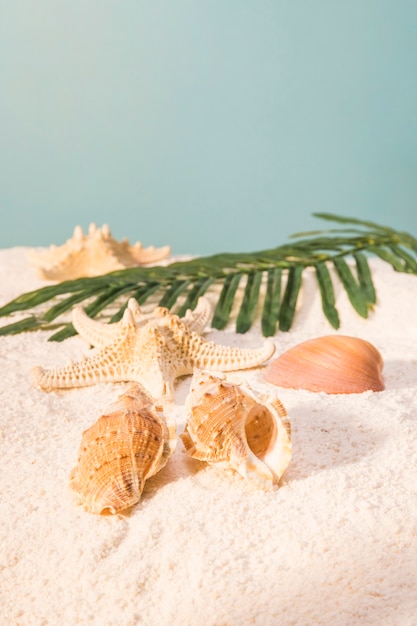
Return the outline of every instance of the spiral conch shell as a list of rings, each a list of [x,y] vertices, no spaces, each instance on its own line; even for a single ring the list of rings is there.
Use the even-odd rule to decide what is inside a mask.
[[[70,487],[79,502],[87,511],[99,514],[108,512],[115,514],[137,503],[141,496],[145,481],[164,467],[176,444],[176,424],[168,422],[162,411],[146,393],[139,384],[133,384],[107,410],[82,436],[77,466],[70,473]]]
[[[368,390],[381,391],[385,388],[382,375],[383,359],[377,348],[365,340],[355,337],[340,335],[329,335],[320,337],[303,342],[285,352],[269,363],[265,370],[264,379],[269,382],[282,387],[307,390],[315,392],[323,391],[329,394],[340,394],[361,393]]]
[[[186,399],[187,421],[185,431],[180,436],[188,455],[196,459],[234,469],[260,489],[270,490],[277,483],[290,462],[291,456],[290,428],[286,410],[278,399],[259,398],[249,389],[226,380],[224,376],[198,370],[193,377],[190,392]]]

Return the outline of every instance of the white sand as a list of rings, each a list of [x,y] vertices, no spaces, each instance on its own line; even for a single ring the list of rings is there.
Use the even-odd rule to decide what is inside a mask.
[[[409,626],[417,622],[417,277],[394,273],[386,263],[372,261],[379,305],[368,321],[357,317],[339,289],[337,305],[343,321],[341,332],[371,340],[384,356],[386,391],[347,396],[278,389],[262,382],[262,368],[239,374],[257,390],[276,392],[288,410],[293,429],[293,458],[279,489],[273,492],[254,491],[239,475],[186,458],[181,441],[166,467],[146,484],[142,500],[129,514],[101,517],[87,513],[73,501],[67,489],[69,472],[76,461],[81,434],[128,385],[112,384],[47,394],[33,387],[28,373],[33,365],[60,366],[89,352],[85,343],[77,336],[60,344],[47,342],[48,333],[39,332],[0,338],[1,460],[0,558],[1,572],[0,624],[8,625],[99,626],[168,625],[179,626],[360,625]],[[303,301],[292,332],[275,336],[278,353],[305,339],[333,332],[323,316],[314,283],[308,275],[303,288]],[[24,248],[0,251],[0,304],[41,284],[26,261]],[[255,347],[262,341],[258,331],[238,337],[231,328],[224,332],[210,331],[206,336],[221,343]],[[189,386],[189,378],[178,383],[174,415],[181,433],[184,423],[183,401]]]

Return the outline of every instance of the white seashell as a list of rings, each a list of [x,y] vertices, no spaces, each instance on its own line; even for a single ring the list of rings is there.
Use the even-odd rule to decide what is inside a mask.
[[[279,400],[257,395],[251,390],[235,383],[229,382],[223,376],[204,371],[196,371],[193,376],[190,392],[186,399],[187,422],[184,433],[180,435],[187,453],[193,458],[234,469],[261,489],[270,490],[279,480],[290,462],[291,456],[290,428],[287,413]]]
[[[93,222],[89,227],[87,236],[84,234],[80,226],[76,226],[72,237],[61,246],[52,245],[46,250],[28,250],[28,259],[37,267],[40,277],[49,280],[69,280],[81,277],[102,275],[117,270],[140,265],[154,264],[168,257],[170,253],[170,246],[156,248],[152,246],[144,248],[140,242],[131,245],[127,239],[120,241],[115,240],[112,236],[109,228],[106,224],[99,228]]]
[[[133,384],[107,410],[92,426],[83,433],[77,465],[70,474],[70,487],[79,502],[87,511],[99,514],[108,512],[114,514],[134,505],[140,500],[145,481],[161,469],[166,463],[176,446],[176,424],[168,421],[161,408],[147,395],[139,384]]]

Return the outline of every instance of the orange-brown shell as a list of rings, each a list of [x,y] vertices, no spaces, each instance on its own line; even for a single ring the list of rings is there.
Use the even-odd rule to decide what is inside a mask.
[[[269,490],[278,482],[290,462],[291,456],[290,427],[286,410],[279,400],[256,395],[250,389],[226,380],[221,374],[217,376],[205,371],[196,371],[193,377],[190,393],[186,399],[187,422],[184,433],[180,435],[188,455],[199,460],[233,469],[261,489]]]
[[[153,400],[145,393],[140,385],[134,384],[88,429],[82,435],[77,466],[70,473],[70,487],[79,502],[88,511],[94,513],[117,513],[137,503],[141,496],[145,481],[165,465],[176,444],[175,424],[168,424],[161,408],[154,405]]]
[[[371,343],[360,338],[341,335],[330,335],[309,340],[301,343],[288,350],[269,363],[265,370],[264,376],[265,380],[278,386],[297,389],[303,389],[315,392],[323,391],[329,394],[340,394],[361,393],[365,391],[381,391],[385,388],[382,375],[383,361],[381,354]]]

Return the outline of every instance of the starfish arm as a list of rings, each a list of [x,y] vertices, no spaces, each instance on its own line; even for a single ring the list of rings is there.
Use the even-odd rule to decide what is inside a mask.
[[[74,308],[72,315],[72,323],[75,329],[83,339],[87,341],[91,345],[101,348],[113,342],[120,333],[122,323],[121,321],[113,324],[102,323],[89,317],[81,306],[79,306]]]
[[[262,364],[270,358],[275,350],[275,344],[269,339],[259,349],[245,349],[220,345],[205,340],[195,332],[190,330],[177,316],[167,316],[165,326],[159,327],[164,334],[169,351],[171,362],[176,364],[176,376],[192,373],[194,367],[222,371],[231,371],[256,367]]]
[[[196,307],[193,311],[187,310],[185,317],[181,318],[181,321],[192,331],[196,332],[197,334],[201,334],[204,330],[210,319],[212,313],[212,309],[210,303],[206,297],[200,297]]]
[[[218,345],[213,342],[209,342],[200,338],[200,342],[194,340],[193,350],[190,351],[190,355],[193,361],[194,366],[203,369],[213,369],[221,371],[230,371],[253,368],[262,364],[268,360],[273,354],[275,350],[275,346],[273,342],[268,340],[258,349],[241,348]]]
[[[123,361],[120,354],[112,349],[108,346],[94,356],[73,364],[60,368],[47,370],[40,367],[34,367],[31,372],[33,378],[35,382],[36,386],[48,391],[56,389],[90,386],[103,382],[117,382],[131,380],[129,377],[129,369]]]
[[[134,357],[134,345],[137,333],[134,325],[125,322],[120,333],[115,341],[102,349],[93,356],[61,368],[48,370],[38,367],[32,368],[32,375],[37,386],[46,390],[50,390],[58,388],[67,388],[88,386],[102,382],[113,382],[126,381],[141,382],[131,378],[131,369]]]
[[[149,319],[144,315],[138,303],[133,297],[128,300],[127,307],[122,319],[118,322],[109,324],[100,322],[89,317],[81,306],[74,308],[72,315],[72,322],[74,327],[81,337],[90,344],[96,347],[102,348],[117,340],[118,336],[123,332],[122,330],[127,323],[133,326],[139,326]]]
[[[170,246],[164,246],[160,248],[155,248],[154,246],[150,246],[145,249],[139,241],[129,249],[137,265],[144,265],[158,262],[166,258],[170,255],[171,250]]]

